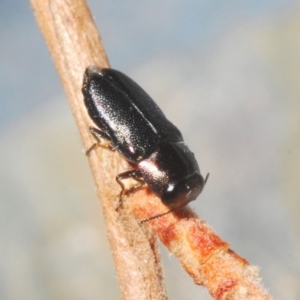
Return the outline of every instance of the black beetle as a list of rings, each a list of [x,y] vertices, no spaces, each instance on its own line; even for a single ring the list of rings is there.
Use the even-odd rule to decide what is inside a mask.
[[[141,185],[146,183],[149,187],[161,200],[166,205],[172,210],[185,205],[189,202],[196,199],[203,189],[207,179],[203,179],[194,155],[185,144],[179,130],[167,119],[162,111],[151,98],[137,83],[121,72],[111,69],[102,69],[93,65],[86,69],[84,76],[82,91],[85,105],[89,115],[98,128],[90,127],[91,132],[100,143],[101,138],[109,141],[112,148],[118,151],[129,163],[134,169],[117,175],[116,179],[122,188],[121,198],[125,188],[121,181],[128,178],[134,178]]]

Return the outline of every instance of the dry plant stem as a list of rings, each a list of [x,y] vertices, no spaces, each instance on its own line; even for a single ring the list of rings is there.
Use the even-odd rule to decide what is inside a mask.
[[[259,299],[270,300],[271,298],[261,284],[261,280],[256,267],[252,266],[244,259],[240,257],[229,248],[229,244],[224,241],[212,231],[206,223],[198,218],[187,206],[173,213],[168,214],[162,217],[143,223],[143,225],[148,227],[154,234],[158,236],[171,253],[177,256],[183,266],[197,284],[206,286],[210,293],[215,299],[222,300],[242,300]],[[166,209],[156,197],[146,189],[141,189],[130,198],[131,209],[136,217],[141,220],[163,213]],[[147,198],[147,207],[139,200]]]
[[[120,189],[115,180],[115,176],[127,167],[122,159],[115,152],[98,148],[89,155],[90,165],[96,182],[97,190],[102,206],[118,276],[122,298],[130,300],[167,299],[163,283],[159,255],[155,238],[148,232],[144,232],[134,217],[125,209],[116,211]],[[81,0],[30,0],[32,5],[36,18],[47,44],[69,100],[86,149],[90,147],[94,142],[89,133],[88,128],[91,124],[83,105],[81,90],[83,74],[86,67],[93,64],[103,67],[109,66],[100,38],[85,1]]]
[[[159,237],[169,250],[177,256],[183,266],[197,284],[204,285],[215,299],[262,299],[266,300],[271,298],[261,285],[257,269],[229,249],[229,245],[218,236],[188,208],[175,212],[139,225],[136,219],[143,220],[165,212],[169,209],[162,205],[160,200],[145,188],[133,193],[125,200],[124,209],[117,211],[119,188],[115,180],[116,175],[125,170],[127,166],[117,153],[109,150],[104,150],[99,147],[91,152],[89,159],[104,213],[110,242],[113,253],[119,279],[122,299],[157,299],[162,300],[167,298],[162,282],[162,273],[155,239],[151,233]],[[105,67],[109,65],[98,34],[85,2],[81,0],[30,0],[37,19],[45,38],[68,97],[86,149],[94,142],[87,130],[90,121],[83,106],[81,91],[82,77],[85,68],[92,63]]]

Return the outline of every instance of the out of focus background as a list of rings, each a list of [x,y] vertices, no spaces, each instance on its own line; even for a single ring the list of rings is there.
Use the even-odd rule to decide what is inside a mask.
[[[300,5],[298,1],[285,0],[233,1],[190,0],[166,2],[157,0],[147,1],[113,1],[95,0],[89,2],[112,66],[124,72],[140,83],[162,108],[170,120],[180,128],[187,143],[197,157],[202,174],[211,173],[208,183],[202,194],[191,205],[239,254],[260,267],[263,282],[275,299],[296,300],[300,297],[300,40]],[[42,36],[35,21],[29,1],[0,1],[0,168],[0,300],[27,299],[119,299],[120,295],[100,208],[82,144],[65,95]],[[177,260],[162,247],[166,284],[170,299],[211,299],[205,289],[194,285],[193,281],[181,268]]]

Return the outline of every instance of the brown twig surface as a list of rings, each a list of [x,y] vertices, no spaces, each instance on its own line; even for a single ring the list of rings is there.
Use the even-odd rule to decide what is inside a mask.
[[[159,237],[172,253],[176,255],[185,269],[193,278],[196,284],[205,285],[215,299],[272,299],[261,286],[257,268],[250,266],[248,262],[229,249],[229,245],[220,238],[188,208],[164,216],[144,223],[140,225],[137,220],[142,220],[163,213],[168,210],[147,188],[143,188],[130,195],[124,202],[124,208],[116,211],[120,189],[115,180],[115,176],[128,167],[124,160],[115,152],[99,147],[89,155],[89,160],[103,209],[109,238],[117,271],[122,298],[130,300],[157,299],[162,300],[167,298],[163,284],[162,273],[155,235]],[[82,78],[85,68],[91,64],[95,64],[105,68],[109,66],[100,38],[85,2],[81,0],[31,0],[35,15],[50,51],[69,100],[86,149],[94,142],[87,129],[91,124],[83,104],[81,92]]]
[[[109,239],[117,271],[122,298],[130,300],[167,299],[163,283],[163,279],[156,239],[152,235],[141,228],[132,214],[126,208],[118,213],[116,211],[120,189],[115,180],[115,176],[127,167],[122,158],[114,152],[98,148],[89,155],[89,161],[97,188],[98,195],[102,205]],[[44,36],[67,95],[86,150],[95,142],[89,133],[88,126],[92,125],[84,107],[81,91],[84,69],[92,64],[107,68],[109,64],[101,43],[100,37],[84,0],[30,0],[40,28]]]

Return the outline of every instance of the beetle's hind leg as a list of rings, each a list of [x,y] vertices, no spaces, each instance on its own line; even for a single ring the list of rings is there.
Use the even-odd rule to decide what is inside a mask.
[[[139,170],[134,170],[136,169],[128,171],[118,174],[116,177],[116,180],[120,186],[122,190],[121,190],[119,198],[119,204],[117,208],[118,211],[123,205],[123,196],[126,195],[127,195],[133,192],[145,184],[145,182]],[[124,183],[121,181],[124,180],[129,179],[131,178],[133,179],[138,183],[132,187],[128,189],[126,189]]]
[[[96,141],[90,148],[86,150],[86,155],[89,155],[92,150],[99,146],[106,148],[111,149],[110,142],[111,140],[108,134],[105,132],[97,128],[90,126],[89,129],[90,133],[92,134]],[[107,142],[103,142],[104,139]]]

